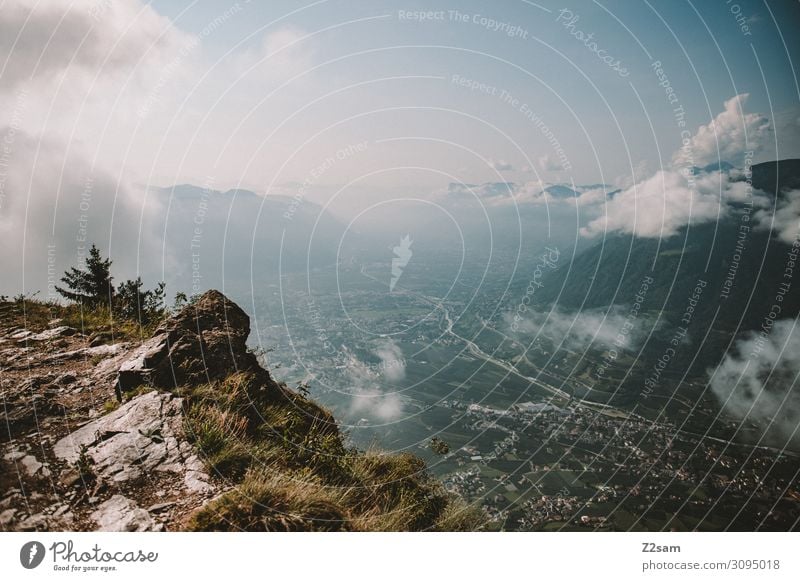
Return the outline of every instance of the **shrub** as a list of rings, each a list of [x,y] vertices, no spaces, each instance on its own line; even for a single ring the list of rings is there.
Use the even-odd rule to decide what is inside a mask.
[[[153,290],[143,290],[143,282],[139,276],[134,280],[129,280],[122,283],[117,287],[114,299],[114,312],[121,318],[138,322],[141,326],[146,327],[163,318],[167,312],[165,304],[165,282],[160,282]]]
[[[104,402],[103,409],[104,413],[110,413],[114,411],[120,407],[120,402],[115,399],[109,399]]]
[[[430,442],[430,447],[436,454],[443,455],[449,453],[450,449],[449,445],[444,441],[437,437],[433,437]]]
[[[79,475],[82,480],[88,480],[94,478],[94,462],[88,453],[88,446],[83,443],[80,448],[78,457],[73,464]]]

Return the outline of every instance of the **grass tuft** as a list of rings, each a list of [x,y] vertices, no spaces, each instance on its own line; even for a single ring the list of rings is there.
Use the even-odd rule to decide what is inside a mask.
[[[387,454],[374,450],[363,452],[348,448],[330,413],[303,395],[283,388],[282,398],[264,397],[257,376],[237,372],[226,379],[183,391],[187,404],[185,431],[200,451],[211,473],[238,485],[198,511],[187,526],[192,530],[348,530],[371,531],[472,530],[479,526],[480,514],[456,500],[428,473],[424,461],[411,454]]]
[[[348,516],[339,498],[310,474],[299,474],[294,479],[284,473],[256,470],[248,472],[240,486],[207,504],[193,515],[187,528],[196,531],[279,531],[284,532],[307,531],[339,531],[348,530]]]

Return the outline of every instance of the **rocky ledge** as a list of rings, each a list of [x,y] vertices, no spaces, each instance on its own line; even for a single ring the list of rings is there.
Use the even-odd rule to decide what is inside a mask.
[[[446,492],[440,483],[428,475],[424,462],[410,454],[384,454],[374,450],[364,453],[349,447],[332,416],[302,392],[296,392],[273,380],[246,345],[250,324],[247,314],[220,293],[211,290],[157,327],[151,336],[139,341],[114,341],[112,330],[103,328],[88,337],[59,320],[57,306],[33,303],[21,313],[26,324],[31,310],[38,309],[37,329],[19,324],[20,314],[0,320],[0,393],[6,425],[0,440],[0,529],[28,531],[96,530],[113,531],[211,530],[305,531],[314,530],[466,530],[481,526],[483,516]],[[9,303],[0,303],[1,318]]]
[[[185,430],[185,398],[176,393],[176,388],[204,384],[245,370],[255,376],[260,389],[274,397],[284,392],[246,347],[250,318],[236,305],[217,291],[209,291],[188,307],[162,323],[151,338],[139,345],[123,342],[91,346],[95,338],[86,338],[76,330],[53,321],[48,329],[37,333],[18,328],[0,328],[0,377],[5,410],[0,463],[0,530],[160,530],[181,528],[187,516],[227,487],[224,481],[213,479]]]

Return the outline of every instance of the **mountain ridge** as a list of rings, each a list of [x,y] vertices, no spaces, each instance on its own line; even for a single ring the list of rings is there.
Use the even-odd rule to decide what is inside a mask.
[[[568,310],[607,309],[633,304],[644,279],[652,277],[643,309],[673,326],[680,326],[689,300],[699,280],[704,281],[704,290],[692,313],[692,334],[701,333],[707,336],[693,371],[699,374],[721,357],[730,343],[730,337],[758,329],[769,310],[757,297],[773,297],[783,279],[789,246],[768,229],[753,226],[742,218],[742,210],[740,205],[720,221],[685,226],[678,235],[663,239],[640,238],[630,234],[612,234],[578,254],[570,264],[557,268],[544,277],[537,298],[538,309],[555,307]],[[783,200],[788,192],[800,186],[800,160],[791,159],[754,165],[752,169],[752,188],[765,193],[774,207]],[[795,317],[800,311],[800,297],[795,287],[783,300],[781,317]],[[651,341],[654,353],[663,353],[664,347],[655,336]]]

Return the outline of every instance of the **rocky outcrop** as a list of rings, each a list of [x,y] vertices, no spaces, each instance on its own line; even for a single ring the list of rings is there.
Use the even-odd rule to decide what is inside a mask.
[[[159,326],[152,337],[133,352],[120,366],[117,384],[117,396],[121,400],[123,394],[143,384],[164,389],[172,389],[183,384],[196,384],[223,378],[237,371],[249,371],[263,375],[265,381],[271,381],[265,371],[260,367],[256,358],[245,346],[250,330],[250,319],[244,311],[220,292],[212,290],[205,293],[195,302]]]
[[[275,382],[246,347],[250,326],[247,315],[218,291],[210,291],[159,326],[151,338],[137,346],[121,342],[106,344],[102,325],[87,337],[53,321],[51,312],[40,316],[37,333],[20,333],[19,326],[0,326],[0,389],[10,430],[7,441],[0,440],[0,530],[29,531],[91,530],[116,531],[210,530],[341,530],[429,530],[448,517],[449,498],[425,472],[423,462],[408,455],[361,454],[348,448],[332,414],[304,395]],[[51,333],[40,320],[49,316]]]
[[[89,423],[57,442],[53,448],[55,456],[71,465],[78,463],[83,453],[84,461],[91,462],[93,475],[99,479],[114,483],[131,481],[160,472],[170,472],[180,476],[187,493],[209,493],[213,490],[209,482],[209,478],[193,447],[186,441],[182,426],[182,400],[169,394],[152,391],[135,398],[115,411]]]
[[[17,328],[0,329],[0,364],[6,429],[0,441],[0,530],[79,530],[138,531],[180,528],[180,522],[224,488],[224,483],[215,482],[185,432],[185,399],[174,392],[176,387],[192,387],[226,377],[238,371],[245,371],[260,393],[284,393],[246,348],[251,323],[243,310],[217,291],[210,291],[159,326],[152,337],[137,347],[125,342],[92,345],[92,340],[57,322],[39,333]],[[134,396],[129,390],[143,385],[152,388]]]

